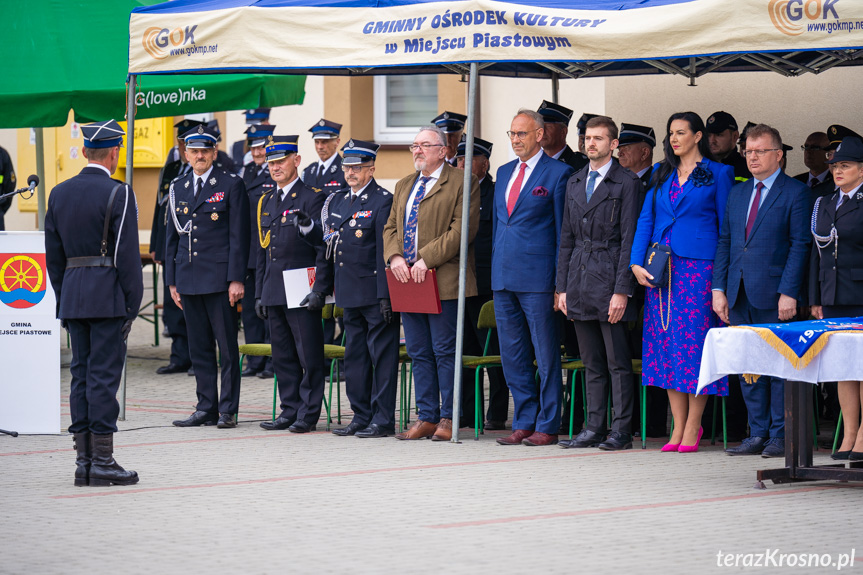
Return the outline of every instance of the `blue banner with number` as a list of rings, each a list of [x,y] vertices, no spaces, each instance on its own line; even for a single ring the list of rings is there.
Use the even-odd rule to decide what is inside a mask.
[[[787,359],[797,369],[801,369],[807,366],[811,361],[825,346],[830,335],[834,333],[863,332],[863,318],[835,318],[829,319],[786,323],[733,326],[742,329],[753,330]]]

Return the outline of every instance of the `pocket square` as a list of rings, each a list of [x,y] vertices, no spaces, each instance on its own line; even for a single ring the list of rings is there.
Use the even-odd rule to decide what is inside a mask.
[[[539,187],[534,188],[531,195],[536,196],[544,197],[548,196],[549,192],[546,188],[542,186],[537,186]]]

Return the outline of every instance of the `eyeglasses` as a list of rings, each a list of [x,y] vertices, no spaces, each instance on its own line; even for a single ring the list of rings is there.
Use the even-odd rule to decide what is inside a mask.
[[[748,149],[743,152],[743,156],[750,157],[763,157],[766,153],[774,151],[779,151],[779,149],[750,150]]]
[[[424,151],[434,147],[443,147],[443,144],[437,144],[423,143],[421,144],[412,144],[408,146],[409,150],[413,152],[420,148]]]
[[[371,167],[370,163],[365,165],[342,165],[342,171],[345,173],[357,172],[358,173],[362,172],[363,169]]]
[[[533,129],[533,130],[513,132],[514,131],[507,131],[506,133],[510,140],[516,139],[520,140],[524,140],[528,133],[537,131],[537,129]]]
[[[827,149],[821,146],[811,146],[803,145],[799,147],[804,151],[816,151],[825,150]]]

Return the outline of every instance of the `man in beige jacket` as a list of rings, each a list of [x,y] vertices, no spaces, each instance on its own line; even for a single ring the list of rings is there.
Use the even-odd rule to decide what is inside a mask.
[[[403,313],[402,318],[408,354],[412,360],[419,417],[406,432],[397,435],[397,439],[422,439],[430,436],[434,440],[445,441],[451,439],[455,348],[464,172],[446,163],[446,137],[438,128],[431,126],[421,129],[411,146],[416,172],[400,180],[395,187],[392,209],[384,231],[384,257],[397,281],[405,283],[411,280],[420,283],[426,280],[427,270],[436,270],[442,312],[438,314]],[[471,197],[478,199],[470,205],[469,242],[473,241],[479,226],[479,186],[476,177],[472,176]],[[472,245],[468,257],[465,295],[469,297],[477,294]]]

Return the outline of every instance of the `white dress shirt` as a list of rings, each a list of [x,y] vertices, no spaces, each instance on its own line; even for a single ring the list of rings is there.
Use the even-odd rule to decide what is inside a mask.
[[[541,147],[538,152],[524,163],[528,165],[525,169],[522,184],[522,190],[528,181],[533,170],[544,153]],[[521,161],[519,158],[519,163],[517,163],[507,185],[505,197],[505,204],[508,205],[510,192],[521,168]]]

